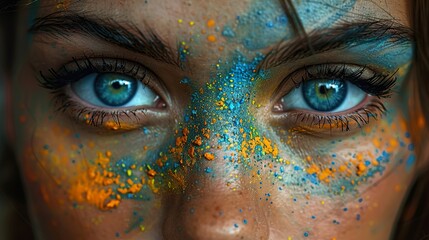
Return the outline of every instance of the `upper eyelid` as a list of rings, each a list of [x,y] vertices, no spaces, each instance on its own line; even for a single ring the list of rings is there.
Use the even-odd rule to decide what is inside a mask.
[[[332,77],[341,77],[337,74],[342,74],[341,71],[345,71],[346,68],[352,66],[357,69],[356,71],[343,76],[342,77],[348,78],[355,78],[356,81],[353,81],[353,79],[344,79],[347,80],[352,80],[352,84],[353,83],[364,90],[369,94],[373,94],[380,97],[380,98],[389,97],[392,92],[391,90],[396,83],[396,71],[390,74],[379,72],[376,70],[371,69],[366,66],[359,66],[354,64],[338,63],[330,63],[326,64],[317,64],[303,67],[299,68],[286,76],[279,85],[272,96],[271,101],[275,103],[277,99],[282,96],[290,92],[284,92],[286,88],[290,88],[291,78],[295,76],[307,77],[321,77],[317,74],[332,74],[331,78]],[[359,71],[363,71],[367,69],[373,72],[374,75],[366,79],[361,79],[362,76]],[[307,69],[314,69],[314,67],[316,72],[311,75],[313,76],[308,76],[309,70]],[[303,79],[301,79],[297,82],[292,84],[295,87],[301,83]],[[375,84],[377,84],[378,89],[369,90],[371,86],[375,88]],[[357,82],[359,80],[363,80],[361,82]],[[338,69],[334,69],[335,66]],[[326,71],[332,71],[329,73]]]
[[[65,64],[57,70],[51,69],[48,70],[49,76],[40,71],[39,83],[44,87],[51,90],[56,90],[74,81],[76,81],[88,74],[92,73],[111,72],[119,73],[128,75],[132,77],[138,77],[143,80],[147,75],[148,69],[139,63],[122,59],[106,58],[102,57],[98,58],[91,58],[83,57],[85,58],[77,59],[73,58],[73,61]],[[114,69],[101,69],[109,66]],[[121,66],[122,70],[118,67]]]

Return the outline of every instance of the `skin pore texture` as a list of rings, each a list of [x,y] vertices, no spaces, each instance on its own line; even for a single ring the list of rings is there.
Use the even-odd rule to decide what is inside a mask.
[[[411,130],[419,121],[410,120],[409,109],[411,102],[409,86],[414,77],[409,74],[413,52],[406,1],[366,1],[360,0],[292,1],[308,35],[307,40],[297,35],[279,1],[140,1],[105,1],[101,4],[91,1],[42,1],[27,9],[23,22],[30,29],[24,40],[30,42],[17,60],[18,71],[12,85],[13,94],[14,140],[36,235],[42,239],[388,239],[403,199],[414,176],[417,166]],[[105,79],[118,79],[114,84]]]

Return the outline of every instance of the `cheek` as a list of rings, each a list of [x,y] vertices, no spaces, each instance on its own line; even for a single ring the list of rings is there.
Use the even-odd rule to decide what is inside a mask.
[[[52,110],[52,103],[50,97],[35,84],[36,80],[31,76],[25,76],[23,81],[14,88],[14,100],[15,150],[25,185],[29,207],[32,217],[33,225],[41,238],[46,239],[59,239],[66,235],[73,239],[85,239],[95,234],[95,239],[101,236],[118,236],[133,231],[141,233],[145,236],[145,229],[157,227],[161,210],[159,198],[154,193],[156,186],[148,184],[149,180],[145,168],[136,169],[128,165],[124,168],[122,160],[126,158],[145,159],[149,149],[159,149],[166,132],[150,128],[151,136],[140,136],[146,134],[112,136],[97,134],[89,130],[90,126],[80,126],[61,114]],[[138,191],[139,196],[131,196]],[[132,171],[132,176],[128,175],[128,171]],[[140,167],[145,166],[143,161]]]
[[[58,118],[54,121],[42,115],[35,115],[39,120],[38,125],[30,132],[22,132],[24,140],[21,146],[21,168],[28,196],[36,227],[47,236],[55,238],[58,232],[52,230],[58,228],[76,238],[85,238],[92,233],[113,236],[138,229],[155,228],[158,222],[161,210],[159,197],[153,193],[159,190],[150,181],[143,163],[137,168],[127,162],[131,159],[145,158],[144,154],[136,154],[137,150],[130,148],[124,149],[125,142],[140,146],[129,138],[119,144],[117,140],[107,139],[100,141],[101,136],[92,137],[85,132],[76,130],[69,124],[63,123]],[[143,219],[152,219],[144,222]],[[74,230],[79,227],[79,231]]]
[[[276,163],[270,168],[263,170],[272,184],[266,184],[264,188],[269,189],[271,194],[267,197],[277,211],[272,211],[273,225],[287,227],[300,230],[292,235],[307,235],[323,239],[343,238],[351,239],[350,236],[367,236],[372,232],[381,239],[388,236],[401,203],[414,174],[414,146],[411,141],[406,120],[396,111],[364,128],[360,132],[349,137],[336,137],[332,140],[320,139],[315,140],[308,136],[302,137],[298,140],[293,138],[281,145],[280,154],[283,159],[288,159],[283,163]],[[344,236],[337,232],[339,228],[348,230]],[[294,152],[285,150],[288,146],[299,150]]]

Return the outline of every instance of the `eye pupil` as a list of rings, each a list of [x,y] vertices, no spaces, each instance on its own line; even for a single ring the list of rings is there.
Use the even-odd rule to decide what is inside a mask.
[[[328,90],[327,90],[326,86],[322,85],[323,86],[320,86],[319,92],[322,94],[327,94]]]
[[[340,80],[332,79],[327,80],[312,80],[304,82],[302,89],[304,98],[306,102],[309,106],[315,110],[320,111],[331,111],[339,107],[344,101],[347,95],[347,86],[344,81]]]
[[[137,80],[123,75],[111,73],[104,73],[98,75],[94,83],[94,90],[96,95],[100,101],[109,106],[115,107],[124,105],[130,101],[134,96],[136,94],[138,85]]]
[[[121,88],[121,83],[119,81],[115,81],[111,84],[114,89],[118,89]]]

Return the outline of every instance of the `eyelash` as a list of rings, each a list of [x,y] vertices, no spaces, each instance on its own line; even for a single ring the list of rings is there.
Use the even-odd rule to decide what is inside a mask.
[[[377,119],[377,116],[386,114],[386,108],[380,99],[391,97],[396,82],[395,73],[388,75],[379,73],[375,73],[369,78],[361,78],[368,67],[361,67],[356,71],[350,71],[346,64],[321,64],[323,65],[309,66],[304,67],[304,74],[301,69],[294,73],[289,77],[297,88],[305,81],[313,79],[336,78],[353,83],[368,94],[377,98],[372,100],[371,102],[351,113],[344,115],[335,114],[327,115],[323,115],[306,112],[292,112],[287,116],[295,118],[295,126],[302,123],[309,127],[317,126],[321,129],[329,123],[329,129],[337,128],[343,131],[351,131],[350,124],[354,122],[360,128],[369,123],[371,118]],[[71,69],[64,66],[58,71],[49,68],[49,77],[40,72],[40,85],[45,88],[51,91],[54,96],[53,100],[57,107],[55,111],[73,113],[74,118],[80,120],[84,119],[87,124],[98,127],[104,124],[106,119],[112,119],[117,126],[121,127],[121,115],[129,118],[134,117],[139,120],[137,111],[144,111],[144,109],[134,110],[106,111],[83,106],[72,99],[65,93],[64,88],[69,84],[80,79],[88,74],[95,73],[112,72],[124,74],[142,81],[146,86],[151,83],[143,81],[146,78],[147,70],[137,63],[121,59],[100,58],[92,59],[86,57],[80,60],[72,59],[75,67]],[[299,73],[301,80],[297,82],[293,77]]]
[[[296,88],[300,87],[303,82],[315,79],[324,79],[335,78],[352,83],[368,94],[373,97],[370,102],[349,113],[341,115],[341,113],[329,114],[324,115],[307,112],[289,112],[288,117],[294,117],[294,126],[300,126],[291,129],[302,130],[302,125],[312,128],[316,126],[320,129],[324,129],[327,124],[329,124],[329,130],[338,129],[342,131],[349,131],[353,129],[350,125],[355,123],[357,128],[361,128],[369,123],[371,118],[377,119],[378,116],[382,116],[386,114],[387,110],[381,99],[391,97],[393,93],[393,89],[396,83],[396,71],[392,74],[385,74],[374,72],[365,66],[351,71],[347,64],[321,64],[323,65],[307,66],[293,73],[291,77],[285,79],[291,79]],[[368,78],[363,78],[363,74],[369,69],[374,74]],[[296,81],[294,77],[299,74],[300,80]],[[310,69],[315,70],[310,72]]]
[[[351,70],[346,64],[337,65],[331,64],[322,64],[324,65],[308,66],[304,68],[305,72],[301,79],[302,81],[298,82],[294,81],[296,87],[299,87],[303,81],[315,79],[338,78],[344,81],[348,81],[352,83],[360,88],[364,91],[371,95],[375,96],[379,98],[386,98],[390,97],[392,93],[392,88],[396,85],[396,80],[395,76],[397,71],[392,74],[387,74],[389,75],[374,72],[367,67],[366,66],[360,67],[355,71]],[[370,78],[363,78],[363,74],[368,70],[374,73]],[[311,73],[309,70],[310,66],[316,69],[316,73]],[[347,73],[346,71],[352,71],[351,73]]]
[[[140,64],[122,59],[104,58],[103,57],[94,59],[86,57],[79,60],[74,57],[72,62],[62,67],[57,72],[52,68],[48,70],[49,76],[40,72],[39,82],[42,87],[51,91],[53,95],[53,101],[56,107],[56,111],[64,113],[65,112],[69,113],[75,119],[79,121],[85,121],[86,124],[97,127],[101,126],[106,123],[106,119],[111,119],[115,127],[119,129],[122,128],[121,123],[121,118],[125,117],[129,119],[135,117],[137,121],[139,120],[138,113],[146,110],[141,109],[112,110],[108,111],[82,105],[74,100],[66,93],[64,88],[68,85],[91,73],[103,73],[107,72],[118,73],[126,75],[141,81],[144,85],[149,86],[152,84],[149,80],[145,81],[148,70],[141,66]],[[73,65],[73,68],[68,68],[69,65]]]

